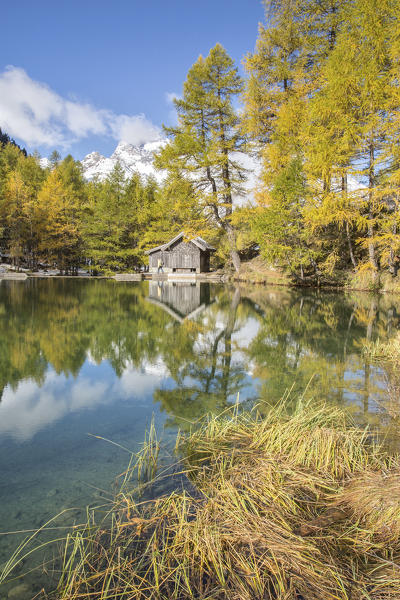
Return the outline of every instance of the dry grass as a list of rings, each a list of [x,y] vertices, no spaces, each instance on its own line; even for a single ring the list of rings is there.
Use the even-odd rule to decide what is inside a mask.
[[[263,419],[257,415],[239,415],[237,410],[207,421],[187,437],[178,437],[177,450],[183,460],[192,492],[182,491],[151,501],[144,501],[130,485],[127,477],[110,511],[99,525],[91,517],[85,528],[69,536],[65,545],[63,566],[56,597],[60,600],[162,599],[175,600],[197,599],[210,600],[389,600],[400,599],[400,472],[398,459],[386,457],[382,448],[371,440],[368,434],[353,427],[343,412],[332,408],[306,405],[289,417],[284,406],[272,410]],[[154,452],[158,452],[155,437],[152,433],[150,450],[145,448],[139,460],[150,460],[150,475],[155,475]]]
[[[382,342],[378,340],[375,342],[370,342],[365,345],[364,352],[369,359],[378,363],[392,363],[397,366],[400,365],[400,333],[399,333],[388,342]]]
[[[389,418],[389,426],[387,429],[389,444],[390,442],[398,443],[398,434],[400,423],[400,333],[385,343],[378,340],[374,342],[367,342],[364,346],[364,354],[368,360],[383,369],[385,375],[387,392],[384,399],[378,400],[378,404]],[[389,432],[392,427],[394,435]]]
[[[381,272],[377,275],[372,269],[366,268],[359,268],[358,272],[351,271],[347,273],[346,279],[344,287],[348,289],[376,292],[381,292],[389,294],[400,294],[400,276],[394,277],[389,272]]]
[[[353,479],[335,496],[334,505],[341,508],[361,529],[362,539],[368,539],[372,542],[389,547],[393,545],[397,547],[400,543],[400,471],[397,467],[386,471],[376,472],[368,471]]]
[[[343,412],[325,407],[312,408],[308,406],[288,417],[282,407],[271,411],[266,418],[236,414],[209,420],[188,437],[179,439],[178,450],[185,458],[188,476],[197,492],[191,495],[181,492],[146,503],[138,503],[134,494],[123,491],[117,496],[112,513],[112,525],[105,528],[92,525],[70,537],[66,546],[64,567],[57,595],[64,600],[94,598],[103,600],[111,598],[226,599],[332,600],[347,599],[383,600],[400,597],[400,472],[396,460],[387,458],[379,446],[369,443],[364,433],[349,425]]]
[[[263,284],[287,286],[291,285],[290,277],[281,269],[272,267],[259,256],[258,256],[246,262],[242,262],[239,273],[233,276],[233,280],[256,284]]]

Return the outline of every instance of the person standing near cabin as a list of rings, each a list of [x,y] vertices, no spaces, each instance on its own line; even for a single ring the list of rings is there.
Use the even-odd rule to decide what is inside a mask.
[[[159,258],[158,261],[158,273],[163,272],[163,262],[161,258]]]

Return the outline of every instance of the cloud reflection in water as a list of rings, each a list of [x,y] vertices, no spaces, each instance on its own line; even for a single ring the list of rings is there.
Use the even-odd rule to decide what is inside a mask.
[[[0,436],[7,435],[21,442],[28,441],[44,428],[66,417],[72,413],[93,409],[102,405],[111,404],[119,400],[132,402],[136,402],[153,391],[167,375],[164,365],[159,361],[153,365],[146,365],[140,371],[129,365],[118,379],[107,367],[107,360],[100,366],[94,366],[87,360],[78,377],[74,378],[56,374],[54,370],[49,367],[42,387],[28,379],[20,382],[14,391],[9,385],[5,388],[0,406]]]

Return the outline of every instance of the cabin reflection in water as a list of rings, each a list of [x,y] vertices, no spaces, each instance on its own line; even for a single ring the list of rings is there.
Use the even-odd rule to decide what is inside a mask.
[[[187,282],[180,282],[162,281],[151,280],[149,283],[149,293],[148,300],[154,304],[159,306],[180,322],[187,318],[193,318],[210,303],[210,289],[209,284],[198,282],[189,283]]]

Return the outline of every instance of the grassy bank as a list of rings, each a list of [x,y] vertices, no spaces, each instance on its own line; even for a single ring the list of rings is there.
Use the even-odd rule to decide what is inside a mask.
[[[190,487],[155,500],[143,500],[127,479],[106,517],[98,524],[92,515],[85,528],[75,532],[68,538],[64,553],[64,562],[56,597],[63,600],[94,599],[179,599],[380,600],[398,599],[400,595],[400,465],[397,457],[389,457],[368,434],[355,428],[340,410],[324,407],[299,407],[290,417],[283,406],[268,412],[266,416],[231,414],[209,420],[187,437],[177,439],[177,447]],[[145,464],[150,465],[149,477],[154,477],[156,442],[146,445],[146,459],[141,457],[141,475]]]
[[[357,272],[352,271],[347,273],[344,285],[345,289],[389,293],[400,294],[400,276],[394,277],[387,272],[379,273],[377,278],[375,277],[373,272],[369,270]]]
[[[242,262],[239,273],[232,274],[232,280],[247,283],[268,285],[298,286],[332,288],[349,290],[400,294],[400,276],[394,277],[387,272],[383,272],[375,276],[371,270],[363,270],[356,272],[353,270],[338,270],[319,278],[308,278],[303,283],[298,279],[291,278],[290,274],[283,269],[278,267],[272,267],[259,256],[245,262]]]
[[[250,260],[242,263],[239,272],[232,275],[233,280],[247,283],[262,284],[281,285],[288,286],[292,284],[290,278],[281,268],[273,268],[269,265],[259,256],[258,256]]]

